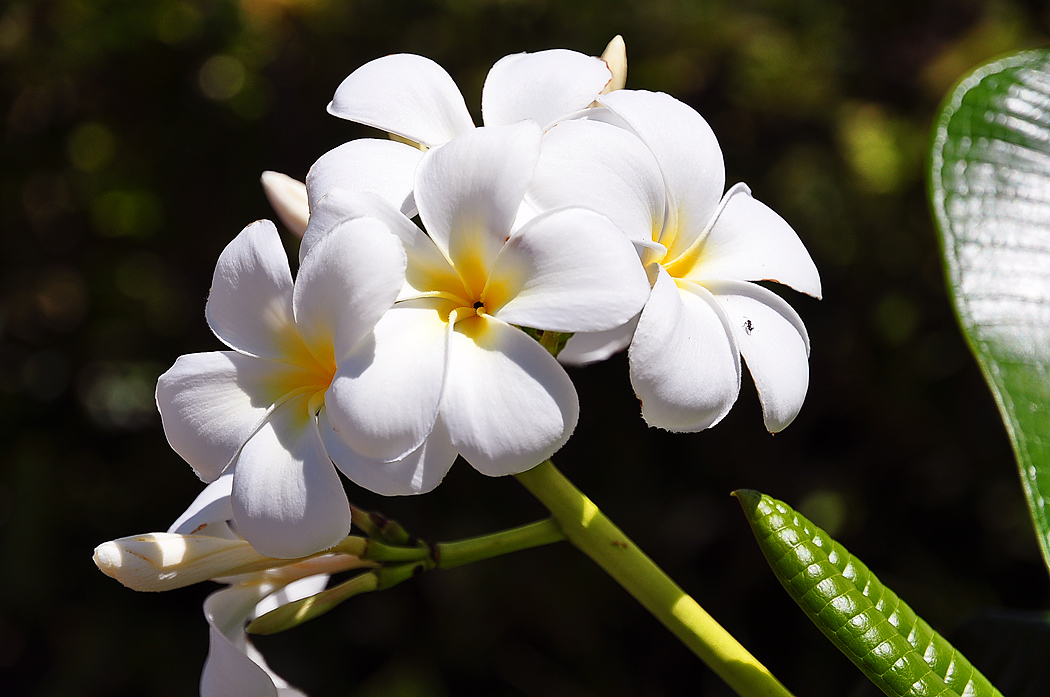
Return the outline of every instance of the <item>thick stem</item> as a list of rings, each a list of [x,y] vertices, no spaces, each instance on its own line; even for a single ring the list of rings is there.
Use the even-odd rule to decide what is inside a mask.
[[[548,460],[517,476],[520,482],[548,508],[570,542],[598,564],[742,697],[791,697],[791,693],[756,659],[687,594],[678,586]]]

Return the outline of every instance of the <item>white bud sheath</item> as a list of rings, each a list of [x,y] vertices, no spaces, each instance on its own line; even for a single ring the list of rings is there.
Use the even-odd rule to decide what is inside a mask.
[[[292,233],[301,238],[305,233],[310,213],[306,185],[284,174],[272,171],[265,171],[261,176],[261,182],[268,200],[282,222]]]
[[[626,85],[627,73],[627,60],[625,43],[621,35],[616,35],[609,43],[600,57],[605,61],[612,73],[612,78],[601,93],[606,94],[615,90],[623,89]]]
[[[144,591],[164,591],[186,586],[206,580],[268,569],[284,565],[296,561],[272,559],[259,554],[245,541],[203,536],[168,533],[153,533],[123,538],[101,544],[95,549],[93,559],[100,570],[133,590]]]

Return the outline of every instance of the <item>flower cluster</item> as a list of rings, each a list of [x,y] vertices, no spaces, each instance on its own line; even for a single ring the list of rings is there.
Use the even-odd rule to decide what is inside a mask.
[[[793,229],[740,183],[726,191],[722,154],[711,128],[695,110],[666,94],[623,89],[627,59],[617,38],[601,59],[562,49],[507,56],[491,67],[482,92],[482,126],[476,126],[452,78],[433,61],[414,55],[391,55],[363,65],[340,84],[328,109],[335,116],[382,129],[390,137],[355,139],[319,157],[303,183],[269,171],[262,181],[279,218],[302,239],[295,280],[277,230],[268,220],[250,224],[225,248],[217,262],[206,314],[210,328],[230,350],[184,355],[158,381],[157,400],[168,441],[204,481],[222,482],[222,515],[204,521],[272,561],[313,555],[334,546],[348,534],[351,511],[337,472],[361,487],[386,495],[416,494],[437,487],[458,456],[490,477],[521,473],[550,457],[570,438],[580,411],[575,389],[562,364],[589,364],[628,347],[630,378],[648,424],[674,431],[698,431],[714,425],[729,412],[740,390],[742,355],[757,386],[767,429],[779,432],[796,417],[807,391],[809,342],[803,322],[785,301],[757,281],[775,281],[819,298],[818,271]],[[272,681],[243,636],[243,622],[257,602],[289,581],[271,569],[210,596],[206,610],[213,628],[213,655],[243,654]]]
[[[248,226],[220,255],[206,312],[211,329],[233,350],[183,356],[159,381],[157,396],[168,440],[206,482],[232,472],[236,528],[260,553],[293,558],[333,545],[348,532],[349,509],[335,469],[360,486],[387,495],[422,493],[438,485],[458,455],[486,475],[518,474],[550,456],[569,438],[578,418],[578,400],[568,375],[534,337],[539,332],[573,335],[561,356],[562,363],[590,363],[628,346],[631,381],[648,424],[676,431],[699,431],[722,420],[738,397],[743,356],[758,388],[768,430],[783,430],[799,412],[808,384],[808,335],[798,315],[779,296],[755,282],[773,280],[819,297],[818,272],[794,230],[740,184],[724,192],[724,165],[713,131],[696,111],[666,94],[620,89],[607,61],[560,49],[505,57],[492,66],[481,99],[484,126],[476,127],[450,75],[420,55],[392,55],[365,64],[342,82],[328,108],[332,114],[383,129],[396,139],[356,139],[324,154],[311,169],[304,187],[269,172],[264,180],[280,214],[303,232],[298,278],[293,281],[276,229],[265,221]]]

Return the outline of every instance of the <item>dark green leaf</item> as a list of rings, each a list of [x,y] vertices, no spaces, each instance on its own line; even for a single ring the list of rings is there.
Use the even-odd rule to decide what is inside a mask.
[[[865,565],[823,531],[782,502],[754,491],[743,490],[734,493],[741,503],[761,549],[776,575],[790,595],[825,635],[863,671],[868,678],[886,694],[895,697],[959,697],[1001,697],[1000,693],[957,651],[872,574]]]
[[[1050,393],[1050,50],[1017,54],[982,67],[961,82],[947,100],[936,126],[931,165],[931,200],[941,233],[949,286],[964,331],[1000,408],[1018,461],[1021,478],[1046,564],[1050,566]]]

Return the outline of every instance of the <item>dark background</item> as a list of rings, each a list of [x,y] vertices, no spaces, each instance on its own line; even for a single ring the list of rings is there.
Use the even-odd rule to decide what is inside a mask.
[[[5,695],[193,695],[208,643],[200,605],[213,583],[158,595],[133,593],[95,570],[92,547],[107,539],[166,528],[202,486],[166,444],[153,403],[154,380],[179,354],[220,348],[204,322],[203,307],[217,254],[247,222],[271,215],[257,178],[273,168],[301,179],[323,151],[370,131],[324,113],[335,87],[351,70],[379,55],[405,51],[430,56],[450,70],[476,114],[487,68],[502,55],[561,46],[596,55],[617,32],[628,43],[629,87],[667,91],[697,108],[710,121],[723,146],[729,182],[744,181],[797,229],[821,271],[825,298],[819,302],[784,290],[807,324],[813,344],[809,398],[795,423],[775,438],[765,433],[754,388],[747,382],[730,417],[709,432],[677,436],[645,428],[629,386],[624,357],[572,373],[582,400],[581,425],[555,462],[621,527],[800,697],[849,695],[860,674],[813,628],[773,578],[730,491],[754,487],[789,502],[827,528],[938,629],[947,632],[986,607],[1046,611],[1050,592],[1003,427],[950,311],[923,183],[929,133],[939,102],[963,72],[1002,52],[1045,44],[1050,14],[1041,2],[998,1],[662,0],[308,1],[18,0],[0,6],[0,690]],[[307,626],[257,642],[280,673],[314,697],[452,695],[728,695],[728,689],[586,558],[564,544],[427,576],[353,601]],[[440,540],[478,534],[539,518],[543,509],[511,478],[488,480],[460,461],[439,490],[420,498],[384,499],[348,486],[352,501],[395,517],[418,535]]]

